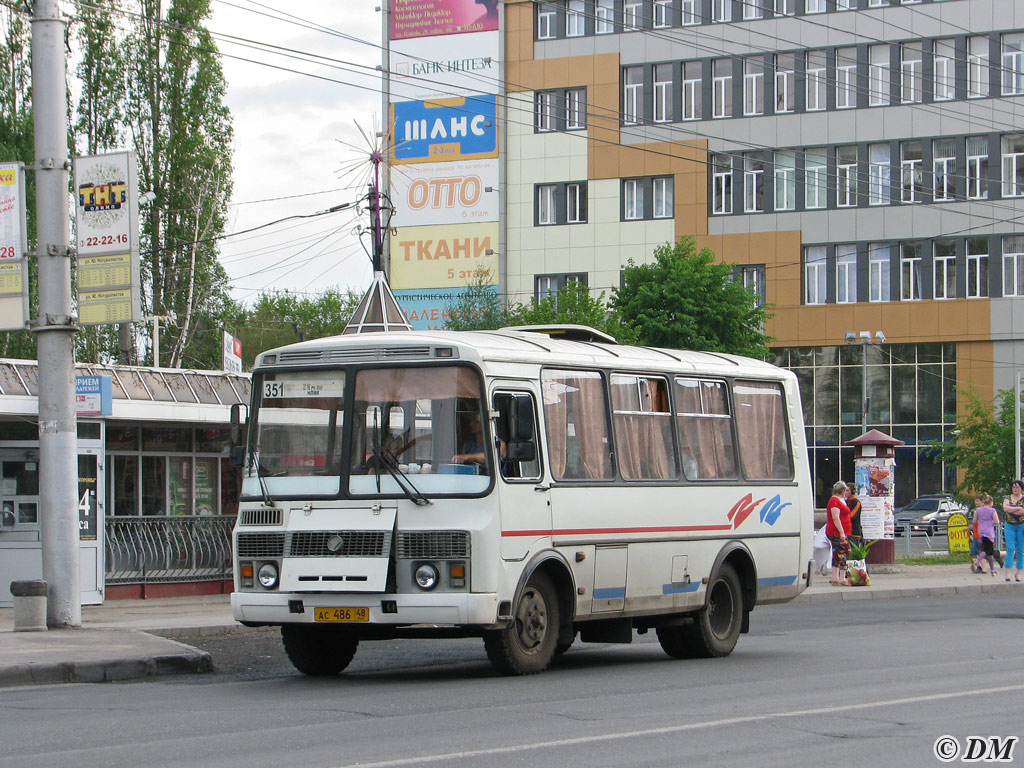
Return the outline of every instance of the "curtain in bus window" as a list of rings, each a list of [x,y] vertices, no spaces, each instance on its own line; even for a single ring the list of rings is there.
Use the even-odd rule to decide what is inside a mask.
[[[676,476],[675,456],[673,448],[666,382],[661,379],[619,375],[611,377],[611,388],[616,442],[621,474],[626,480],[657,479],[670,479]]]
[[[729,414],[727,393],[723,382],[679,378],[675,380],[677,420],[681,438],[681,462],[684,472],[689,479],[713,479],[730,478],[736,476],[736,465]]]
[[[546,427],[553,474],[556,479],[606,479],[612,476],[610,445],[606,419],[606,404],[602,376],[594,372],[569,372],[549,370],[544,372],[542,380]]]
[[[792,477],[784,415],[782,390],[778,384],[767,382],[737,381],[734,387],[734,394],[741,460],[745,477],[752,479],[779,479]]]
[[[441,367],[389,368],[359,370],[356,380],[355,400],[367,402],[400,402],[412,399],[442,399],[455,397],[468,398],[480,398],[480,389],[478,377],[473,370],[465,366],[446,366]]]

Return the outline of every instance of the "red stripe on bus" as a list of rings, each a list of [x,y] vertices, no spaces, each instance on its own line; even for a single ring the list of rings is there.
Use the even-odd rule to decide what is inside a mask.
[[[621,528],[573,529],[529,530],[502,531],[502,537],[533,536],[577,535],[586,534],[608,534],[639,533],[674,532],[711,531],[732,530],[732,524],[723,525],[697,526],[673,526],[655,527]]]

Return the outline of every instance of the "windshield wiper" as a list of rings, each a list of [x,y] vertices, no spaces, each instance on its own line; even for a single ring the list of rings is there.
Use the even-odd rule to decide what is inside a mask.
[[[402,489],[406,496],[418,506],[425,506],[432,503],[413,483],[409,477],[401,468],[393,456],[382,451],[377,456],[380,462]],[[378,472],[378,487],[380,482]]]
[[[265,505],[269,507],[274,506],[275,503],[269,492],[265,479],[266,476],[263,471],[258,447],[251,455],[251,460],[255,468],[261,491]]]

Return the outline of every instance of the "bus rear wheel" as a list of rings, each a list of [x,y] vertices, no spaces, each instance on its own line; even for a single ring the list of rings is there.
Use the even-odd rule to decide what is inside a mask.
[[[523,675],[539,673],[548,667],[555,654],[559,628],[559,614],[556,593],[550,579],[542,573],[534,573],[529,579],[516,605],[513,622],[507,628],[484,633],[484,643],[488,657],[493,666],[505,675]]]
[[[692,622],[681,626],[661,627],[657,629],[658,640],[665,652],[673,658],[707,658],[728,656],[733,650],[739,637],[743,619],[743,600],[738,576],[731,565],[724,563],[710,584],[707,605],[693,616]]]
[[[329,676],[336,675],[347,667],[354,657],[358,644],[358,638],[342,627],[295,624],[288,624],[281,627],[282,640],[287,656],[295,668],[304,674],[312,676]]]

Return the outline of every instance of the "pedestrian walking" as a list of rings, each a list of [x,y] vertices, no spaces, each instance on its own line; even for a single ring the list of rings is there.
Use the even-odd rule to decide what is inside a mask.
[[[972,562],[971,565],[971,573],[981,573],[984,571],[978,561],[979,557],[980,547],[979,520],[976,511],[972,516],[973,518],[971,528],[970,554]],[[1002,567],[1001,561],[999,566]]]
[[[1011,494],[1003,501],[1004,523],[1004,536],[1006,543],[1005,574],[1005,580],[1010,582],[1012,572],[1016,570],[1014,581],[1021,582],[1021,574],[1024,569],[1024,480],[1014,480],[1011,484]]]
[[[835,586],[848,586],[849,582],[847,578],[847,560],[850,549],[850,545],[848,537],[851,530],[850,517],[850,510],[846,503],[846,497],[849,492],[846,482],[840,481],[833,485],[833,492],[826,508],[826,535],[832,547],[832,573],[831,584]]]
[[[999,522],[998,512],[992,507],[993,499],[989,494],[979,494],[975,499],[975,518],[978,527],[979,543],[978,564],[980,573],[984,560],[988,561],[990,575],[995,576],[997,572],[995,565],[994,553],[997,527]]]

